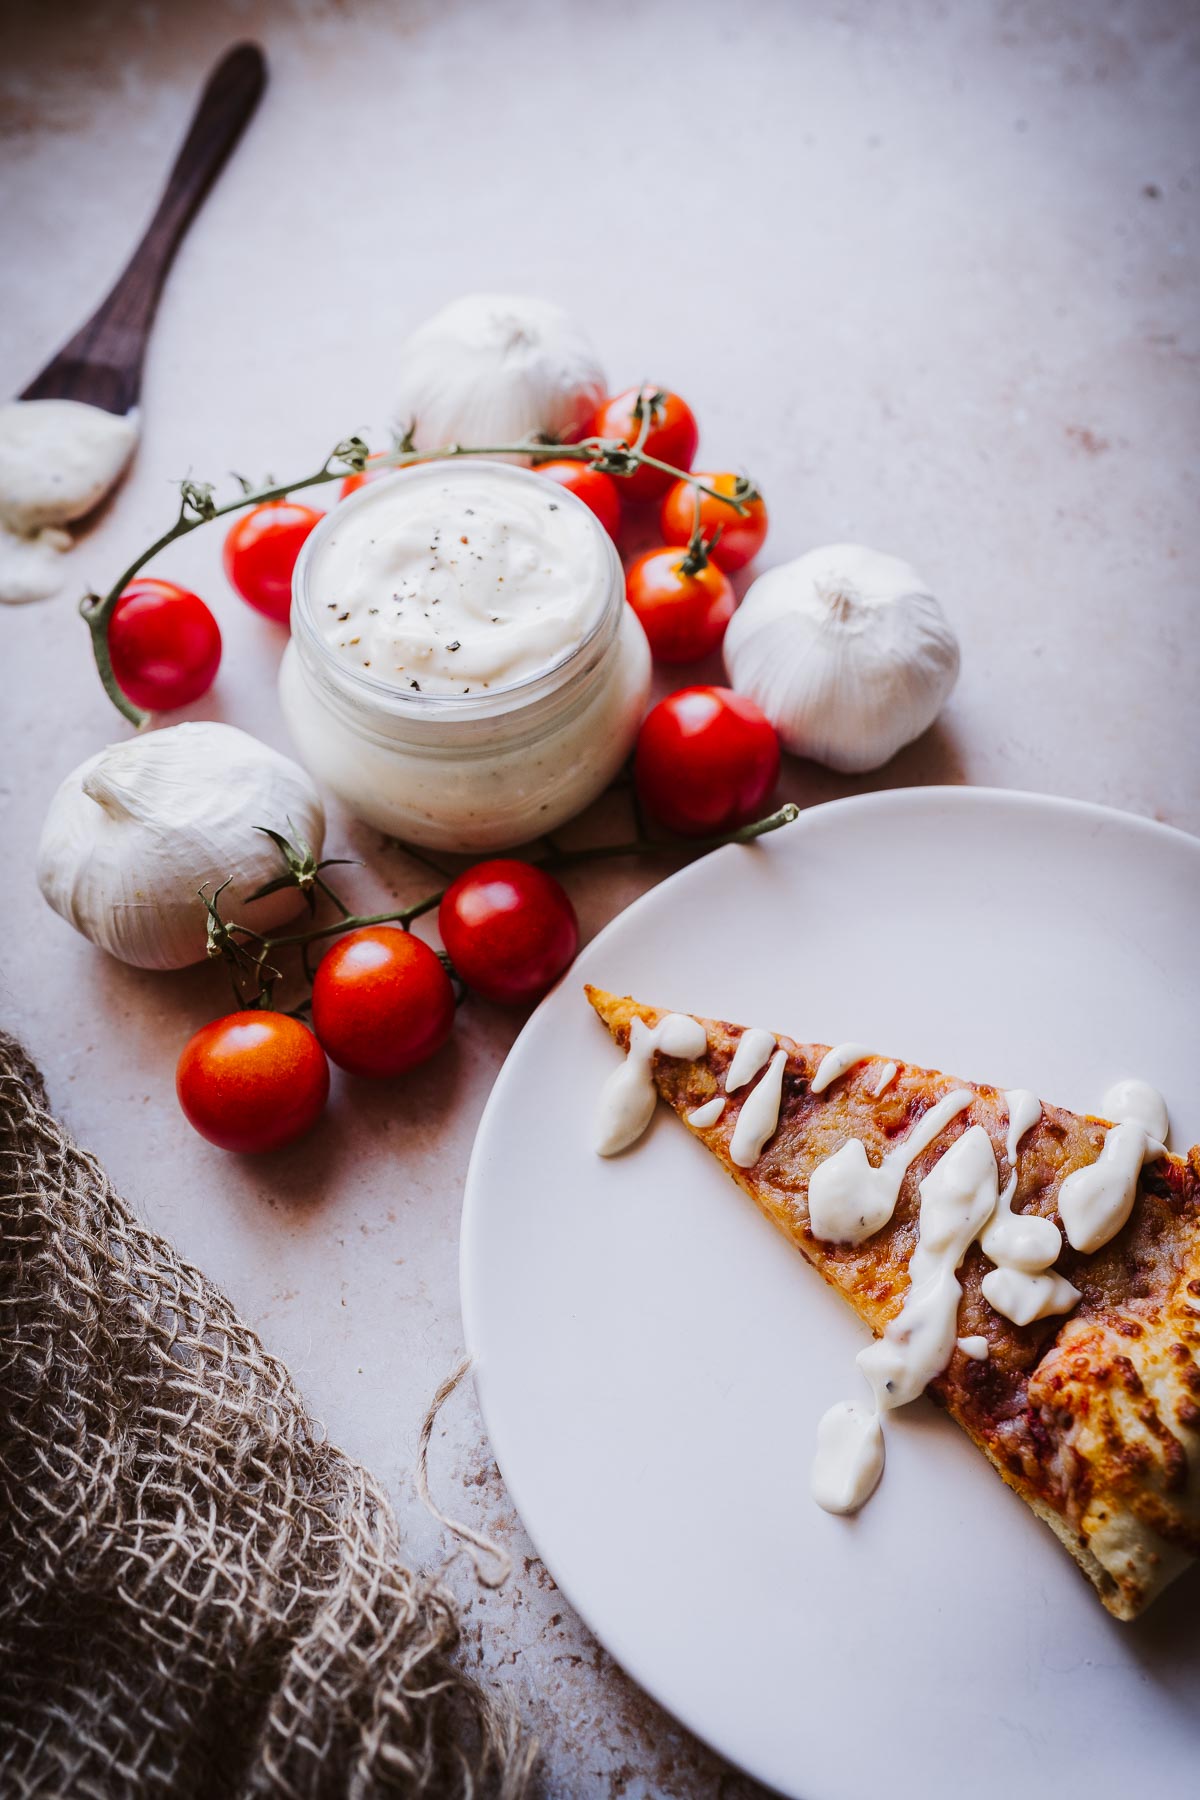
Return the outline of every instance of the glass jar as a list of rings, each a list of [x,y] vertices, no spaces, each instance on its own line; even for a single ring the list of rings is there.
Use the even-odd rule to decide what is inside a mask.
[[[603,568],[600,609],[579,637],[549,666],[509,684],[471,693],[435,694],[402,686],[345,662],[317,628],[318,608],[331,603],[315,591],[314,570],[322,543],[348,508],[370,503],[377,489],[452,478],[456,469],[486,470],[500,503],[508,483],[551,485],[529,469],[474,460],[419,466],[367,487],[331,510],[306,541],[294,572],[291,635],[279,676],[283,712],[300,760],[358,817],[384,832],[434,849],[489,852],[532,840],[581,811],[612,781],[633,747],[649,693],[650,654],[642,627],[626,601],[622,565],[608,534],[575,496],[556,488],[555,501],[586,513]]]

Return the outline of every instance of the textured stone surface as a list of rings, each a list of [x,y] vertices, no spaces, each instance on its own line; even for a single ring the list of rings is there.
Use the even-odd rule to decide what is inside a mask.
[[[350,429],[384,430],[403,331],[448,297],[481,286],[547,294],[566,302],[591,328],[615,383],[648,376],[680,387],[701,416],[705,459],[751,468],[774,509],[769,560],[847,536],[904,554],[926,573],[962,633],[963,678],[942,723],[878,776],[849,781],[794,763],[785,791],[805,803],[881,784],[966,781],[1081,795],[1200,830],[1196,610],[1198,58],[1195,9],[1154,0],[1133,4],[691,4],[234,4],[6,8],[1,53],[0,392],[19,389],[100,297],[152,203],[207,65],[227,42],[253,32],[267,47],[272,81],[259,116],[193,230],[164,297],[146,376],[144,446],[124,491],[74,557],[74,586],[103,585],[171,516],[176,478],[300,472]],[[418,1560],[437,1566],[447,1547],[410,1492],[416,1433],[427,1398],[460,1349],[455,1255],[459,1199],[474,1126],[519,1019],[471,1004],[448,1051],[395,1089],[337,1081],[329,1121],[306,1146],[260,1162],[226,1160],[186,1130],[172,1096],[177,1047],[224,999],[219,971],[143,976],[95,954],[43,908],[32,880],[33,847],[48,795],[67,769],[123,730],[96,686],[70,597],[0,616],[5,937],[0,1005],[44,1065],[56,1104],[134,1202],[222,1283],[291,1367],[332,1434],[390,1482]],[[546,1741],[549,1792],[716,1797],[753,1791],[635,1690],[575,1618],[523,1536],[464,1391],[451,1402],[434,1443],[433,1481],[444,1503],[502,1536],[517,1563],[505,1592],[484,1593],[461,1558],[448,1573],[467,1606],[468,1655],[513,1682]],[[200,532],[160,564],[215,604],[227,642],[220,684],[192,716],[220,716],[284,745],[272,680],[282,641],[224,586],[217,535]],[[365,906],[426,891],[426,875],[337,815],[330,844],[365,859],[345,885]],[[662,871],[621,867],[571,878],[589,933]]]

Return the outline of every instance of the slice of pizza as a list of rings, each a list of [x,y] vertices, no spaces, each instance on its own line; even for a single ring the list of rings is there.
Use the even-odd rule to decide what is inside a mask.
[[[1200,1550],[1200,1148],[1181,1158],[1165,1151],[1166,1112],[1129,1082],[1130,1104],[1116,1120],[1074,1114],[1019,1090],[1005,1091],[875,1056],[862,1046],[806,1044],[757,1028],[667,1012],[589,986],[587,997],[627,1057],[605,1087],[598,1148],[612,1154],[639,1136],[661,1096],[774,1224],[869,1325],[877,1340],[859,1358],[881,1411],[924,1390],[955,1418],[1007,1482],[1057,1534],[1117,1618],[1133,1619]]]

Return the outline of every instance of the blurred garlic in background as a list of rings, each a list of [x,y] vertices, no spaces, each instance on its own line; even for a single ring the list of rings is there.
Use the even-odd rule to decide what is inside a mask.
[[[403,429],[414,423],[417,448],[431,448],[453,442],[476,446],[509,443],[534,435],[560,441],[580,432],[605,395],[605,378],[589,341],[563,308],[544,300],[502,295],[476,294],[456,299],[416,329],[401,348],[397,424]]]

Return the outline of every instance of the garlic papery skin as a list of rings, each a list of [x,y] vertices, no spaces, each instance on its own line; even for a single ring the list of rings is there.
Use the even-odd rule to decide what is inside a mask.
[[[838,544],[817,548],[791,562],[766,571],[753,583],[725,633],[724,660],[731,686],[755,701],[774,725],[786,750],[843,772],[858,773],[878,768],[933,723],[958,678],[959,645],[939,603],[918,574],[902,560],[855,544]]]
[[[605,378],[590,343],[566,312],[549,301],[505,295],[471,294],[452,302],[418,328],[401,348],[397,421],[403,428],[413,424],[415,445],[426,450],[450,443],[479,447],[517,442],[535,435],[559,441],[580,432],[605,396]]]
[[[208,916],[198,891],[203,885],[210,896],[227,879],[222,915],[266,933],[293,917],[305,902],[299,889],[291,885],[252,903],[247,897],[284,872],[279,850],[257,827],[270,827],[294,842],[301,838],[318,857],[324,841],[324,810],[312,781],[298,765],[231,725],[190,721],[111,746],[84,762],[63,781],[52,800],[38,847],[38,882],[46,901],[84,936],[124,962],[146,969],[176,969],[205,960]]]

